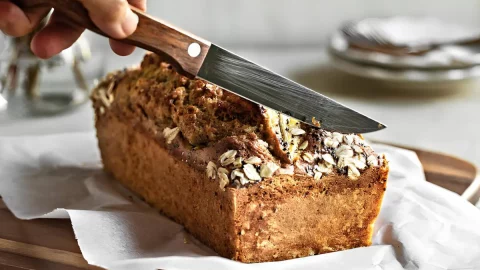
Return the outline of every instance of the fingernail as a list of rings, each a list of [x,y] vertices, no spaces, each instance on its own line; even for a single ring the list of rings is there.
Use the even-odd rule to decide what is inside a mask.
[[[135,30],[138,24],[139,20],[138,16],[129,8],[128,7],[125,18],[121,26],[124,33],[127,36],[131,35]]]

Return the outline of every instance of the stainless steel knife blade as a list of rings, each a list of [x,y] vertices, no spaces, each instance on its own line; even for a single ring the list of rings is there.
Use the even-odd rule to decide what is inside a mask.
[[[384,125],[361,114],[320,94],[234,54],[212,43],[171,25],[159,19],[154,18],[134,7],[130,8],[139,16],[139,22],[134,33],[120,41],[149,50],[163,56],[179,70],[192,77],[197,76],[252,101],[263,105],[277,111],[287,114],[304,122],[313,125],[329,130],[347,133],[365,133],[379,130],[385,128]],[[89,29],[97,33],[109,37],[91,21],[88,11],[80,2],[72,0],[14,0],[15,5],[24,8],[52,7],[67,18],[69,23]]]
[[[318,121],[323,129],[348,133],[367,133],[384,129],[386,126],[335,101],[310,89],[243,58],[212,43],[197,76],[203,79],[235,93],[251,101],[288,115],[313,126]]]

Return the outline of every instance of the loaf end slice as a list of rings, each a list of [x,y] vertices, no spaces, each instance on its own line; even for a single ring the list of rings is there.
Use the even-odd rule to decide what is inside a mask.
[[[224,257],[244,262],[261,262],[283,260],[371,245],[374,221],[379,213],[388,175],[388,163],[384,156],[376,154],[359,135],[330,132],[305,126],[291,118],[263,108],[202,80],[190,80],[176,73],[169,64],[161,62],[157,56],[149,54],[139,67],[109,75],[91,94],[95,110],[97,135],[104,168],[117,180],[167,216],[184,226],[191,234]]]

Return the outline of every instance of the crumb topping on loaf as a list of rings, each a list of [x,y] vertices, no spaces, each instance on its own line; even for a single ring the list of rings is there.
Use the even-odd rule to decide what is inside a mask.
[[[92,96],[97,117],[101,117],[109,110],[113,110],[125,117],[138,120],[139,125],[153,134],[174,153],[179,153],[179,158],[204,171],[208,178],[218,181],[222,189],[229,185],[240,187],[258,182],[276,175],[305,175],[319,181],[326,175],[335,174],[344,175],[352,180],[356,180],[366,168],[386,166],[385,156],[376,154],[366,143],[361,135],[332,132],[309,126],[290,117],[251,102],[223,89],[199,79],[189,79],[175,72],[169,64],[161,61],[159,57],[153,54],[147,54],[140,67],[109,74],[93,91]],[[116,87],[120,81],[129,87]]]

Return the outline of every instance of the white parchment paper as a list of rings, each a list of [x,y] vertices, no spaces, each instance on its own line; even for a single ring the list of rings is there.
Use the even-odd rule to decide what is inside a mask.
[[[86,260],[91,264],[111,269],[376,269],[480,269],[480,210],[455,194],[425,181],[420,163],[414,152],[376,144],[375,149],[386,154],[390,161],[391,169],[384,201],[380,215],[376,223],[373,246],[280,262],[251,264],[243,264],[220,257],[185,232],[181,226],[162,216],[136,199],[102,172],[100,160],[94,133],[77,133],[30,137],[0,137],[0,194],[8,208],[20,219],[48,218],[70,218],[81,250]]]

